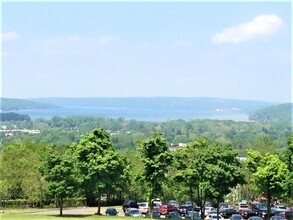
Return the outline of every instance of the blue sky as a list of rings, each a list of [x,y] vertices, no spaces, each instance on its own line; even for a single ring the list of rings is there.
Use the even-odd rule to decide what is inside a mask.
[[[290,102],[292,94],[291,87],[292,82],[291,47],[291,4],[287,2],[207,2],[93,2],[2,2],[2,96],[13,98],[50,97],[149,97],[156,96],[197,97],[213,97],[281,102]]]

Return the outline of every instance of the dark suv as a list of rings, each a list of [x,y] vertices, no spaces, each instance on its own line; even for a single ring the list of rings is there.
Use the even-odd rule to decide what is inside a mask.
[[[125,212],[127,208],[137,208],[137,210],[139,206],[137,202],[138,201],[132,200],[127,200],[123,203],[122,208],[124,213]]]

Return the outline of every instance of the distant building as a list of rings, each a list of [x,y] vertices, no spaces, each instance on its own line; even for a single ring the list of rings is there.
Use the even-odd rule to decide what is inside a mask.
[[[174,145],[172,144],[168,147],[170,151],[175,151],[180,148],[184,147],[188,144],[186,143],[181,143]]]

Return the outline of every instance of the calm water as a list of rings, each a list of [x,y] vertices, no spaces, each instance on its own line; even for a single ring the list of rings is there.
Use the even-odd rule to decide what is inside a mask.
[[[248,115],[243,113],[215,112],[217,111],[206,111],[202,112],[198,111],[188,111],[172,109],[171,110],[149,109],[135,109],[129,108],[89,107],[72,106],[68,107],[45,109],[23,110],[13,111],[20,114],[28,114],[33,120],[39,118],[49,119],[55,116],[63,117],[70,116],[91,116],[113,118],[118,118],[120,117],[126,119],[126,120],[133,119],[141,121],[163,121],[181,119],[185,120],[194,119],[214,119],[227,120],[244,121],[248,121]]]

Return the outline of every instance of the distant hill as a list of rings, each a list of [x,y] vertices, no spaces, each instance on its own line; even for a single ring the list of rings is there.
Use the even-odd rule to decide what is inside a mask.
[[[40,103],[34,101],[22,99],[1,98],[0,98],[0,109],[3,111],[9,111],[18,110],[31,109],[50,108],[56,108],[57,106],[52,104]]]
[[[265,122],[277,121],[280,122],[291,122],[292,120],[292,116],[293,104],[289,103],[285,104],[282,104],[273,106],[258,110],[249,115],[249,119],[251,120]]]
[[[218,98],[196,97],[119,97],[111,97],[107,98],[43,98],[31,99],[31,101],[35,101],[41,103],[48,103],[64,107],[89,107],[106,108],[141,109],[147,109],[154,110],[152,109],[167,110],[169,111],[173,109],[188,111],[204,111],[230,113],[236,112],[245,113],[250,113],[258,109],[263,108],[274,105],[276,103],[270,103],[266,102],[245,100],[224,99]]]
[[[0,116],[0,121],[27,121],[31,121],[31,117],[30,119],[29,115],[19,114],[12,112],[2,113],[1,111]]]

